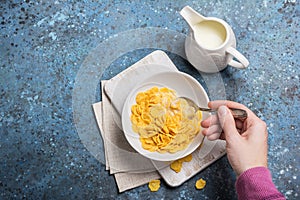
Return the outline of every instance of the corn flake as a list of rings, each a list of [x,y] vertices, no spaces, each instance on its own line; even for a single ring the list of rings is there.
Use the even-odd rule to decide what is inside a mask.
[[[150,191],[155,192],[159,190],[160,186],[160,180],[156,179],[157,180],[151,180],[148,184],[148,188],[149,186]]]
[[[192,154],[190,154],[188,155],[183,158],[180,159],[184,162],[190,162],[192,159]]]
[[[206,181],[201,178],[202,179],[197,180],[195,185],[196,189],[203,189],[205,187],[206,183]]]
[[[176,172],[177,173],[181,171],[182,166],[182,162],[179,160],[177,160],[175,161],[170,164],[170,168]]]
[[[189,155],[177,160],[176,160],[170,164],[170,168],[177,173],[181,171],[183,162],[190,162],[192,159],[192,154],[189,154]]]

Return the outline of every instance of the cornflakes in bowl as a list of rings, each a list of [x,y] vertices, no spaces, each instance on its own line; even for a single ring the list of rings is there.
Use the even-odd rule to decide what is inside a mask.
[[[155,75],[145,80],[136,87],[128,96],[123,107],[122,118],[122,127],[126,138],[130,145],[139,153],[151,159],[161,161],[171,161],[179,159],[186,156],[194,151],[202,142],[204,137],[201,133],[200,123],[202,119],[207,117],[207,114],[193,109],[184,99],[177,99],[181,96],[187,97],[195,101],[201,106],[206,107],[208,102],[208,98],[206,93],[202,86],[191,76],[182,72],[164,72]]]

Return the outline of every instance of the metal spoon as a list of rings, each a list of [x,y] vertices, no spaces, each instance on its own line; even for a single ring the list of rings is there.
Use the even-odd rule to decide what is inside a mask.
[[[200,110],[205,112],[209,112],[213,114],[214,114],[218,111],[217,110],[208,108],[204,108],[200,107],[192,100],[186,97],[180,97],[177,99],[184,99],[188,104],[194,108],[196,109],[194,110]],[[229,108],[234,118],[244,120],[247,118],[247,112],[245,110],[234,108]]]

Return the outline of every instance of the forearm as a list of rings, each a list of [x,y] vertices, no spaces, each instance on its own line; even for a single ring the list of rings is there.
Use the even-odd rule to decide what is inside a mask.
[[[267,168],[263,167],[256,167],[248,170],[241,174],[238,178],[236,184],[236,188],[238,196],[238,199],[245,200],[250,199],[254,199],[258,200],[262,199],[267,200],[283,200],[285,199],[283,195],[277,190],[273,182],[272,181],[271,173],[270,172]]]

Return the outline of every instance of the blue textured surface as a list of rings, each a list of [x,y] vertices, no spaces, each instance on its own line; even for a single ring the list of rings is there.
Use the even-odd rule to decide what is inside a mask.
[[[243,103],[249,107],[268,124],[269,136],[269,165],[276,186],[289,199],[299,199],[300,184],[299,169],[300,164],[299,129],[299,99],[300,50],[299,30],[300,6],[297,0],[267,1],[165,1],[73,1],[69,0],[43,1],[23,0],[25,1],[2,1],[0,5],[0,96],[0,199],[61,199],[92,199],[103,198],[126,199],[235,199],[234,183],[236,178],[225,156],[178,188],[171,188],[164,183],[158,192],[152,194],[146,185],[119,194],[113,176],[109,175],[104,166],[84,145],[79,133],[84,127],[77,118],[75,111],[79,97],[85,98],[85,93],[77,94],[78,87],[83,85],[89,87],[88,82],[79,82],[93,76],[97,84],[103,79],[108,79],[154,50],[159,49],[165,50],[180,70],[193,74],[200,81],[193,70],[186,61],[174,52],[178,44],[171,41],[161,35],[155,39],[156,43],[140,46],[134,44],[143,44],[149,40],[155,31],[182,34],[188,34],[188,26],[178,13],[185,5],[189,5],[204,15],[222,18],[231,25],[236,35],[238,49],[250,60],[250,67],[246,70],[237,70],[230,67],[221,72],[226,91],[226,98]],[[97,66],[107,63],[99,72],[85,67],[84,62],[100,44],[108,45],[98,53],[104,56],[99,58]],[[91,85],[91,91],[87,91],[87,106],[100,100],[99,86]],[[123,38],[122,32],[140,30],[150,33],[134,38]],[[204,190],[195,190],[194,185],[198,177],[207,180],[207,185]],[[128,52],[118,49],[118,45],[128,47]],[[115,39],[122,38],[118,44],[111,42]],[[80,113],[88,117],[90,113]]]

